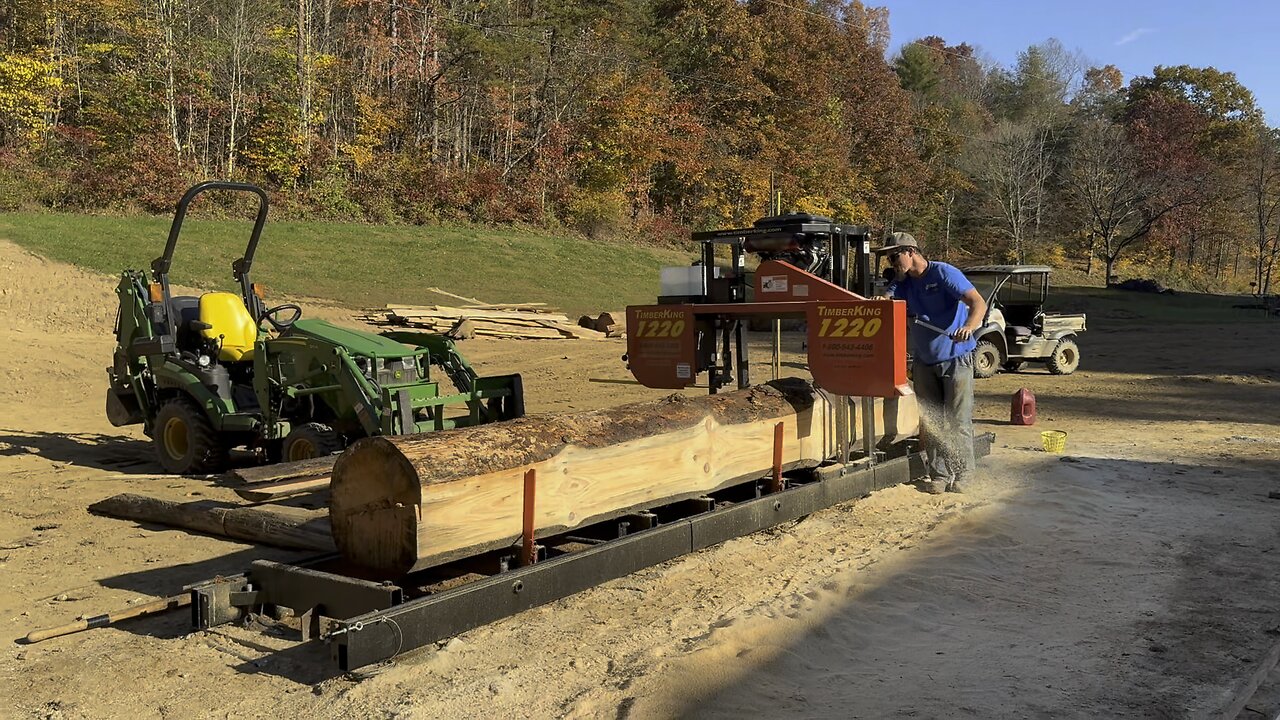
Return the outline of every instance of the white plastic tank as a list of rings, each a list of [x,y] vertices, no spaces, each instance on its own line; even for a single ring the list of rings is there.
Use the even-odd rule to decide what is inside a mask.
[[[703,266],[692,266],[662,267],[660,273],[660,291],[659,296],[705,296],[705,289],[703,285]]]

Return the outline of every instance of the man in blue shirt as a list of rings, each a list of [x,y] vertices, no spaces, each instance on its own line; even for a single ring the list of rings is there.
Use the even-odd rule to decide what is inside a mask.
[[[961,492],[974,465],[972,416],[973,402],[973,352],[977,344],[973,334],[983,323],[987,310],[986,301],[959,269],[946,263],[926,259],[913,235],[895,231],[875,253],[887,256],[893,275],[887,290],[887,296],[907,301],[907,315],[947,331],[943,334],[909,321],[908,336],[913,356],[912,379],[920,409],[922,437],[930,477],[924,487],[930,493]]]

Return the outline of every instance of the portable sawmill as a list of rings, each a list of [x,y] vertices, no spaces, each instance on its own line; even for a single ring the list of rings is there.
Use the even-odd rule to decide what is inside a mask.
[[[193,627],[207,628],[256,616],[292,617],[303,639],[323,639],[338,667],[350,671],[665,561],[920,477],[924,465],[915,443],[920,417],[906,379],[906,317],[902,302],[870,299],[869,232],[820,218],[794,215],[767,219],[752,228],[700,234],[705,261],[694,269],[671,274],[661,303],[627,308],[629,365],[637,380],[653,388],[686,388],[708,372],[712,394],[678,395],[597,411],[546,415],[422,435],[357,440],[336,462],[330,488],[329,523],[337,553],[297,563],[254,562],[244,573],[190,585]],[[788,378],[748,388],[743,321],[752,317],[802,318],[807,322],[808,354],[814,380]],[[744,271],[748,251],[762,258],[750,284]],[[988,455],[993,435],[975,439],[976,455]],[[728,246],[731,267],[717,267],[714,254]],[[729,383],[730,368],[737,368],[738,391],[716,392]]]

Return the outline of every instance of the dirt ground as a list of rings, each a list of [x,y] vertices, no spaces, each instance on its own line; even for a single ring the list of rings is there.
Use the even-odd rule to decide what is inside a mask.
[[[1091,315],[1080,373],[1064,378],[1037,371],[978,381],[978,432],[995,431],[998,440],[971,492],[931,497],[905,485],[646,570],[358,673],[335,675],[324,649],[237,627],[192,633],[182,612],[30,645],[19,640],[29,631],[177,592],[183,584],[243,570],[252,559],[289,559],[299,555],[88,514],[86,505],[119,492],[233,500],[235,494],[214,482],[161,476],[140,430],[111,428],[102,412],[115,303],[112,279],[43,260],[0,240],[0,513],[0,718],[314,717],[993,717],[1275,717],[1280,625],[1280,501],[1267,495],[1280,489],[1280,322],[1150,327],[1126,318]],[[661,395],[629,382],[618,342],[471,340],[461,346],[482,372],[522,372],[531,412],[582,410]],[[1037,394],[1041,418],[1033,428],[1008,426],[1009,396],[1023,385]],[[1037,432],[1047,427],[1069,433],[1066,455],[1042,453]],[[344,320],[350,312],[308,303],[308,314]]]

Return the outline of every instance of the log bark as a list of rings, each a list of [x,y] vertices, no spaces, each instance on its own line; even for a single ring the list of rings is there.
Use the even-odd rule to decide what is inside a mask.
[[[188,503],[179,503],[146,496],[126,493],[107,498],[89,506],[91,512],[118,518],[188,529],[221,537],[248,541],[286,548],[317,550],[331,552],[335,549],[326,518],[314,513],[300,513],[230,505],[207,500]]]
[[[508,422],[420,435],[366,438],[356,442],[335,464],[331,483],[330,520],[336,546],[350,560],[393,577],[514,543],[521,534],[524,472],[532,468],[537,474],[535,525],[542,536],[620,515],[697,496],[767,474],[772,468],[774,426],[784,423],[784,468],[813,467],[836,454],[834,398],[800,379],[787,379],[737,392],[696,398],[674,395],[661,400],[584,413],[532,416]],[[917,433],[918,419],[914,396],[883,403],[876,400],[877,436],[894,443]],[[855,416],[850,428],[856,433],[861,421]]]

